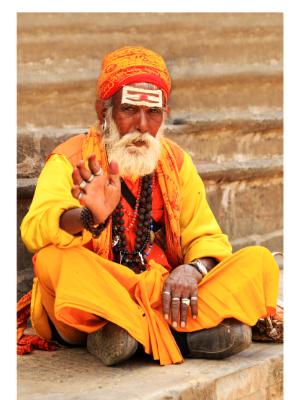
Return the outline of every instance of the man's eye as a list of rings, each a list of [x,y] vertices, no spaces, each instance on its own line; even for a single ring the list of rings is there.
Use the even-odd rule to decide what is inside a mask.
[[[162,111],[161,109],[156,107],[152,107],[151,109],[150,107],[148,111],[153,114],[157,114],[156,113],[160,114]]]
[[[131,105],[129,105],[125,104],[121,106],[121,111],[125,112],[129,112],[133,113],[136,112],[136,107],[135,107]]]

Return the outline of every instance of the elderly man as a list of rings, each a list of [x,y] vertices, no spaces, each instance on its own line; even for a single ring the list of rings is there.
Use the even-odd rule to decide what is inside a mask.
[[[270,252],[265,248],[256,246],[243,249],[233,254],[226,235],[222,233],[207,202],[203,183],[196,170],[189,155],[177,145],[163,136],[164,123],[168,109],[167,103],[171,86],[170,78],[163,59],[153,51],[140,47],[126,47],[113,51],[104,58],[97,86],[96,109],[99,121],[87,133],[73,137],[57,147],[48,158],[39,178],[31,206],[21,225],[22,238],[28,249],[36,254],[34,260],[35,274],[31,305],[31,322],[38,336],[48,340],[55,339],[73,345],[84,344],[107,365],[114,365],[131,357],[139,347],[163,365],[182,362],[184,357],[205,358],[224,358],[247,348],[251,342],[251,327],[260,317],[270,315],[275,311],[278,288],[278,268]]]

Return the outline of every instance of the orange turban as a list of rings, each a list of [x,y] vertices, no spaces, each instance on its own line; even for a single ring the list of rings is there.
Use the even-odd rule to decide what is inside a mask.
[[[133,83],[146,82],[154,84],[163,91],[166,101],[168,98],[171,87],[171,82],[169,74],[163,58],[153,51],[137,46],[131,46],[118,49],[106,55],[103,61],[100,75],[97,82],[97,98],[99,99],[106,100],[116,93],[122,87]]]

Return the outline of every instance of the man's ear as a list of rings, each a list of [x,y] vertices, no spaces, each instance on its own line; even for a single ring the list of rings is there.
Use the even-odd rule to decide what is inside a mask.
[[[101,125],[103,122],[106,110],[106,108],[104,104],[104,101],[100,99],[96,99],[95,103],[95,107],[98,119]]]

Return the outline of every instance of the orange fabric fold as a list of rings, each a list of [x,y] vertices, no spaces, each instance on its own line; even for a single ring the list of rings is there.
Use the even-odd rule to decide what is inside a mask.
[[[56,319],[65,325],[86,333],[94,332],[110,321],[127,330],[131,336],[144,346],[145,352],[150,354],[163,365],[182,362],[183,358],[170,330],[169,321],[165,321],[162,314],[161,295],[164,281],[168,275],[168,271],[153,260],[150,261],[147,271],[138,275],[126,267],[103,258],[85,248],[59,249],[53,246],[49,246],[39,252],[36,261],[36,271],[44,307],[55,315]],[[231,317],[253,326],[261,316],[274,314],[277,302],[279,269],[269,250],[259,246],[255,246],[241,250],[224,260],[208,275],[199,283],[198,302],[199,306],[198,319],[194,320],[189,313],[186,327],[176,330],[189,332],[216,326],[225,318]]]
[[[52,245],[38,252],[36,263],[36,270],[44,306],[46,310],[53,309],[57,320],[76,329],[88,333],[98,330],[109,320],[125,329],[139,342],[144,346],[146,352],[150,354],[163,365],[182,362],[183,358],[169,329],[168,324],[162,317],[160,300],[163,282],[169,272],[160,265],[150,260],[149,271],[138,275],[126,267],[103,258],[85,248],[75,248],[70,251],[57,249]],[[50,274],[48,265],[52,265]],[[60,259],[60,263],[56,262]]]

